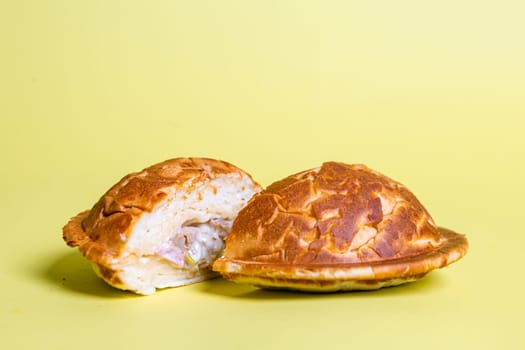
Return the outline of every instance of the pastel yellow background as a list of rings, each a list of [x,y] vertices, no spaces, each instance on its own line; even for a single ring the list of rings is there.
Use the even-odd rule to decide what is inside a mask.
[[[525,5],[518,1],[49,1],[3,1],[0,5],[0,209],[2,224],[0,251],[0,342],[2,349],[274,349],[364,349],[369,348],[444,349],[524,349],[524,248],[523,212],[525,156]],[[468,235],[471,248],[465,259],[414,284],[372,292],[316,295],[263,291],[219,280],[163,291],[148,297],[138,297],[110,288],[97,278],[77,251],[67,248],[61,239],[61,228],[71,216],[93,205],[100,195],[125,174],[162,160],[182,156],[207,156],[227,160],[246,170],[264,185],[294,172],[314,167],[327,160],[366,164],[408,185],[440,224]]]

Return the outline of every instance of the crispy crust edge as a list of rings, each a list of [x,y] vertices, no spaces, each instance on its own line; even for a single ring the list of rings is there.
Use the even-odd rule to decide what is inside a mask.
[[[417,280],[423,277],[432,270],[444,267],[460,259],[468,252],[468,242],[466,236],[445,228],[439,227],[442,239],[441,244],[432,250],[413,256],[396,259],[363,263],[305,265],[295,266],[284,264],[273,264],[236,260],[230,260],[221,258],[215,262],[213,269],[218,272],[225,278],[238,283],[246,283],[272,289],[285,289],[326,292],[334,291],[368,289],[375,289]]]
[[[86,210],[79,213],[75,216],[70,219],[64,226],[62,230],[62,237],[68,246],[73,247],[77,247],[81,246],[89,241],[90,239],[86,232],[84,230],[82,226],[82,221],[90,214],[91,210]]]

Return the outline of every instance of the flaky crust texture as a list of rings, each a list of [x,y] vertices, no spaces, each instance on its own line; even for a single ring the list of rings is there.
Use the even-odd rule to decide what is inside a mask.
[[[91,210],[84,211],[71,219],[63,228],[63,238],[70,247],[79,247],[80,251],[90,260],[95,263],[103,266],[113,259],[118,257],[122,251],[122,247],[127,240],[134,224],[143,212],[152,210],[154,206],[166,196],[168,188],[184,189],[189,192],[198,185],[223,174],[232,174],[236,173],[242,176],[249,176],[248,174],[233,165],[223,161],[205,158],[176,158],[154,165],[136,173],[132,173],[124,177],[104,194]],[[109,280],[112,276],[106,276]]]
[[[362,165],[351,165],[328,161],[320,167],[296,174],[274,183],[265,190],[252,198],[248,205],[239,213],[226,240],[224,256],[215,265],[219,271],[226,261],[240,261],[289,266],[300,266],[349,264],[389,260],[418,255],[431,250],[439,245],[440,233],[429,214],[413,194],[401,184]]]

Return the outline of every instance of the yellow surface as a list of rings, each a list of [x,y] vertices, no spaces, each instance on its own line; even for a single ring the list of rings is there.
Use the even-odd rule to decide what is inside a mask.
[[[0,342],[2,349],[196,349],[357,349],[370,348],[443,349],[524,349],[523,211],[525,160],[525,6],[520,1],[6,1],[0,3],[0,122],[2,242],[0,246]],[[67,248],[61,239],[61,228],[70,216],[91,206],[106,189],[127,173],[168,158],[188,155],[223,158],[249,171],[264,185],[291,173],[318,165],[325,160],[365,163],[411,187],[439,224],[467,234],[472,248],[463,260],[414,284],[372,292],[314,295],[263,291],[218,280],[139,297],[110,288],[98,280],[78,252]]]

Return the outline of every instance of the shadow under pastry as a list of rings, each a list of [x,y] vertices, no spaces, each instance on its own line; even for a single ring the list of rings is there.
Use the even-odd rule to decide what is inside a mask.
[[[42,273],[42,277],[48,282],[59,286],[66,291],[80,293],[93,296],[109,298],[138,297],[131,293],[119,290],[110,286],[98,277],[91,266],[90,262],[85,259],[82,255],[75,251],[63,255],[58,257],[53,261],[47,267]]]

